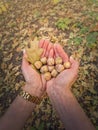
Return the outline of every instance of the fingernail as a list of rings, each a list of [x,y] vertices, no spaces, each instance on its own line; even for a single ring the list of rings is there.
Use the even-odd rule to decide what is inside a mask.
[[[74,59],[71,55],[70,58],[71,60],[75,60]]]
[[[23,49],[23,54],[25,54],[25,49]]]

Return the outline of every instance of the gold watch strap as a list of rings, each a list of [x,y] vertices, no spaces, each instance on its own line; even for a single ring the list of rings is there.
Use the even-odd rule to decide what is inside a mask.
[[[31,102],[36,104],[40,104],[41,100],[40,98],[36,96],[35,98],[35,96],[31,96],[28,92],[25,92],[25,91],[21,89],[19,93],[19,96],[23,97],[24,99]]]

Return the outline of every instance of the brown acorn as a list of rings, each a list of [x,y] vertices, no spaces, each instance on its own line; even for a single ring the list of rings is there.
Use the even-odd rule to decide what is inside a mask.
[[[71,67],[71,63],[67,61],[67,62],[64,63],[64,67],[65,69],[69,69]]]
[[[54,58],[48,58],[47,60],[47,64],[51,66],[54,65]]]
[[[53,69],[51,73],[52,78],[53,77],[56,77],[58,75],[58,71],[57,73],[56,69]]]
[[[49,66],[45,65],[41,67],[40,70],[41,73],[45,73],[48,72],[48,67]]]
[[[59,65],[55,65],[57,66],[55,67],[58,73],[59,71],[59,73],[62,72],[64,70],[64,66],[61,64],[57,64]]]
[[[54,69],[54,66],[48,66],[49,73],[50,72]]]
[[[40,61],[36,61],[34,64],[34,66],[37,68],[35,69],[40,69],[42,66],[42,62]]]
[[[48,63],[47,62],[47,58],[45,57],[41,58],[40,61],[44,64]]]
[[[44,72],[44,77],[46,81],[47,79],[47,81],[51,79],[51,73],[50,72],[46,72],[45,74]]]
[[[55,64],[62,64],[62,62],[63,62],[61,57],[57,57],[55,60]]]

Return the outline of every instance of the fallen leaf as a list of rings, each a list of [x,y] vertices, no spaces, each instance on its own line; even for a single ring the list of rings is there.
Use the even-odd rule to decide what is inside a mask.
[[[33,66],[35,62],[36,61],[40,60],[41,55],[43,50],[42,49],[38,47],[38,41],[35,40],[30,42],[30,47],[26,47],[26,49],[25,47],[27,55],[27,59]]]

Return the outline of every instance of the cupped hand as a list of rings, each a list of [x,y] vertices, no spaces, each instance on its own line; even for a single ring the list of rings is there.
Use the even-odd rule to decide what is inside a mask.
[[[39,96],[43,96],[42,95],[47,88],[47,90],[52,87],[57,88],[69,89],[71,86],[75,81],[77,77],[78,69],[79,65],[77,61],[76,61],[72,58],[69,59],[67,54],[64,51],[62,47],[58,44],[54,44],[54,45],[47,40],[41,40],[39,43],[39,47],[44,49],[43,50],[42,57],[47,57],[47,58],[51,57],[55,58],[59,56],[63,59],[63,63],[64,62],[69,60],[71,63],[71,68],[69,69],[67,69],[60,73],[56,78],[52,78],[51,80],[46,82],[43,76],[39,74],[36,70],[32,69],[31,65],[30,65],[26,59],[26,53],[24,53],[23,57],[22,66],[22,70],[24,77],[26,81],[26,85],[22,88],[27,91],[33,95]]]
[[[71,89],[70,88],[75,81],[76,81],[78,72],[79,63],[72,58],[71,56],[69,59],[67,54],[66,54],[61,46],[61,45],[58,44],[54,44],[53,51],[54,49],[54,53],[49,52],[51,53],[49,53],[49,57],[53,57],[55,58],[59,56],[63,59],[63,62],[70,61],[71,65],[71,68],[70,69],[66,69],[59,74],[56,78],[54,78],[47,82],[47,88],[48,90],[50,86],[51,87],[63,88],[63,90],[67,89]]]
[[[26,61],[27,56],[25,51],[23,55],[22,65],[21,70],[22,68],[22,72],[26,81],[26,85],[23,87],[23,91],[24,90],[29,93],[33,96],[36,96],[41,97],[45,91],[46,89],[46,84],[45,86],[46,83],[42,75],[40,75],[37,71],[32,68],[31,64],[29,64],[27,60]]]

